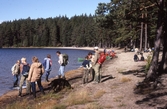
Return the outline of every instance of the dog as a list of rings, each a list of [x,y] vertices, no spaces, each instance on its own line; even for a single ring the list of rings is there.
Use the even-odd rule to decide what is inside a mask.
[[[69,82],[65,79],[59,78],[60,79],[55,79],[48,84],[49,87],[50,85],[49,92],[52,90],[55,92],[59,91],[65,88],[66,87],[68,87],[70,90],[72,88]]]

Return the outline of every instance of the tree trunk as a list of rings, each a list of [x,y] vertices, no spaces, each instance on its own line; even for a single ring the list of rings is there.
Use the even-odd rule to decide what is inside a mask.
[[[165,20],[164,26],[163,31],[164,29],[163,42],[163,51],[162,60],[160,64],[160,66],[158,70],[158,71],[162,73],[166,73],[167,71],[167,21]],[[167,17],[166,15],[165,18],[166,16],[166,18],[163,19],[167,19],[167,18]],[[167,11],[166,10],[166,14],[167,15]]]
[[[145,22],[145,41],[144,50],[147,50],[147,22]],[[145,17],[147,20],[147,13],[145,13]]]
[[[143,39],[143,21],[141,23],[141,27],[140,40],[140,49],[138,50],[142,51],[142,47]],[[142,12],[142,20],[143,20],[144,14]]]
[[[163,30],[163,6],[164,0],[160,0],[159,2],[160,4],[159,8],[160,6],[160,8],[158,12],[158,17],[157,28],[157,32],[154,45],[154,51],[152,59],[151,65],[148,72],[146,77],[148,80],[152,80],[154,81],[157,77],[158,62],[160,49],[161,42],[161,38],[163,37],[161,37]]]

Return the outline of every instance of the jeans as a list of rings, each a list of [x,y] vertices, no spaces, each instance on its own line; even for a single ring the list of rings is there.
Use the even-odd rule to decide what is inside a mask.
[[[19,87],[19,95],[23,94],[22,93],[22,87],[24,83],[25,80],[26,82],[26,93],[29,94],[31,93],[30,87],[30,83],[27,79],[26,77],[25,77],[21,74],[20,82]]]
[[[58,74],[60,77],[60,74],[63,78],[64,76],[64,74],[65,66],[60,66]]]
[[[17,86],[18,82],[18,79],[19,75],[14,75],[14,84],[13,85],[14,87]]]
[[[83,84],[88,83],[88,81],[89,69],[85,68],[84,69],[84,73],[82,78],[83,80]]]
[[[36,97],[36,83],[35,82],[31,82],[32,92],[33,92],[33,96]],[[41,85],[41,80],[40,78],[37,82],[38,87],[43,94],[44,94],[44,90],[42,84]]]
[[[46,79],[48,82],[48,78],[50,74],[50,71],[45,71],[46,73]]]
[[[101,82],[101,75],[102,77],[101,72],[101,65],[98,63],[96,63],[96,64],[93,68],[95,72],[94,82],[95,81],[99,83]]]

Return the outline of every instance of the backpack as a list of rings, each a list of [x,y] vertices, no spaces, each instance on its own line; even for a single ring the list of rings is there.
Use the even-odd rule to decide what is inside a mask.
[[[98,60],[98,63],[101,64],[106,60],[106,55],[102,54],[101,54]]]
[[[28,73],[29,73],[30,66],[27,64],[28,65],[23,65],[23,69],[22,72],[23,76],[28,77]]]
[[[62,54],[63,60],[63,64],[61,65],[66,66],[68,63],[69,58],[67,54]]]
[[[12,72],[14,72],[16,65],[14,64],[11,69]]]

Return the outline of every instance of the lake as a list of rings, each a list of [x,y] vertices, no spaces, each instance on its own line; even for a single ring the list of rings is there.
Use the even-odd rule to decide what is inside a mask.
[[[65,68],[65,72],[70,70],[79,68],[81,66],[82,62],[78,62],[78,57],[84,58],[90,51],[91,50],[85,50],[71,49],[67,49],[47,48],[4,48],[0,49],[0,85],[1,89],[0,92],[0,96],[11,89],[13,85],[13,76],[11,72],[11,68],[17,60],[19,60],[23,57],[25,57],[26,58],[28,63],[31,64],[32,62],[31,60],[33,56],[37,56],[40,62],[42,63],[45,57],[49,54],[51,55],[52,63],[52,70],[50,74],[49,78],[53,78],[53,77],[57,76],[59,67],[58,60],[58,58],[56,54],[56,51],[60,51],[62,54],[64,53],[68,54],[69,58],[69,63]],[[42,76],[42,80],[44,80],[45,74]],[[92,53],[94,52],[92,51],[91,51]]]

